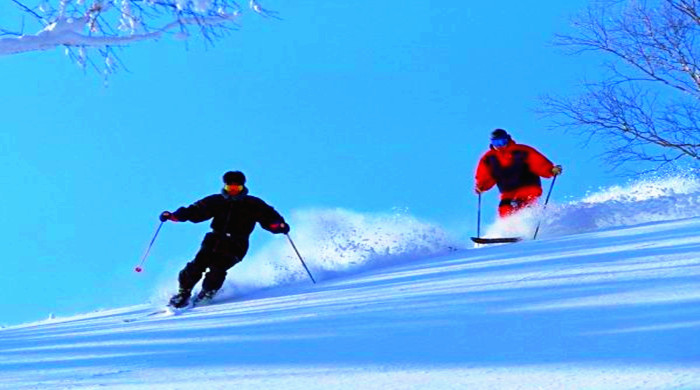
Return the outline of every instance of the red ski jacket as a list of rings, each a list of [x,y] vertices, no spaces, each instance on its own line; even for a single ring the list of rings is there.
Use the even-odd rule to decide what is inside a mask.
[[[552,171],[553,163],[535,149],[523,144],[518,144],[511,140],[507,146],[498,150],[492,146],[480,159],[476,172],[476,187],[481,191],[485,191],[497,185],[501,193],[501,199],[523,199],[541,196],[542,192],[540,177],[548,178],[553,176]]]

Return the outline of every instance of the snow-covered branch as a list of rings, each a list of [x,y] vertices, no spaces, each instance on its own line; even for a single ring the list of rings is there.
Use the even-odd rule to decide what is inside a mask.
[[[8,55],[31,51],[38,51],[51,49],[61,46],[71,46],[87,48],[96,47],[103,47],[115,45],[126,45],[140,41],[157,39],[167,32],[186,25],[213,26],[233,21],[237,15],[223,15],[214,17],[192,18],[183,18],[172,22],[152,32],[137,33],[126,35],[92,35],[87,32],[90,21],[89,17],[74,19],[69,18],[55,21],[34,35],[22,35],[15,37],[0,38],[0,55]]]
[[[11,26],[0,26],[0,56],[65,47],[67,52],[80,51],[77,63],[85,65],[84,56],[92,49],[96,49],[109,67],[116,63],[108,57],[114,46],[124,47],[136,42],[158,39],[169,33],[180,40],[197,34],[208,43],[212,43],[227,33],[237,28],[236,21],[242,13],[242,8],[233,0],[42,0],[34,0],[37,4],[33,6],[25,1],[11,0],[17,6],[18,14],[32,21],[36,32],[17,31]],[[250,0],[248,5],[251,11],[264,17],[279,18],[276,12],[264,8],[255,0]],[[114,69],[106,69],[110,74]]]

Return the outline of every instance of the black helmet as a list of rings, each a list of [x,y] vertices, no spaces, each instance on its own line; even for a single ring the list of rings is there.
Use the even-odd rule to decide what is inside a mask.
[[[507,132],[506,130],[498,128],[493,131],[490,138],[491,140],[498,139],[510,139],[511,137]]]
[[[231,184],[237,184],[244,185],[246,181],[245,175],[242,172],[238,171],[228,171],[223,175],[223,179],[224,183],[228,185]]]

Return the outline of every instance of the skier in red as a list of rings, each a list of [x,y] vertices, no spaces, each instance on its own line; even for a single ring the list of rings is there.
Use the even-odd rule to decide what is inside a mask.
[[[495,129],[491,135],[490,149],[481,158],[477,167],[475,190],[478,194],[490,190],[495,184],[501,193],[498,211],[500,217],[508,216],[523,208],[535,204],[542,193],[540,177],[549,178],[561,174],[563,168],[559,165],[555,165],[539,152],[530,146],[515,143],[509,134],[504,129]]]

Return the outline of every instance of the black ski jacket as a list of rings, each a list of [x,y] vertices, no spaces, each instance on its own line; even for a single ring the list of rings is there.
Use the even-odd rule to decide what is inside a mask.
[[[187,207],[181,207],[172,214],[179,221],[189,221],[195,223],[203,222],[209,219],[213,219],[211,223],[212,233],[208,233],[203,245],[212,244],[218,247],[221,240],[237,246],[236,254],[241,257],[247,252],[249,236],[254,229],[256,221],[263,228],[274,233],[278,233],[273,225],[281,223],[286,223],[283,217],[272,207],[259,198],[248,195],[247,187],[241,195],[233,196],[224,193],[211,195],[200,200]]]

